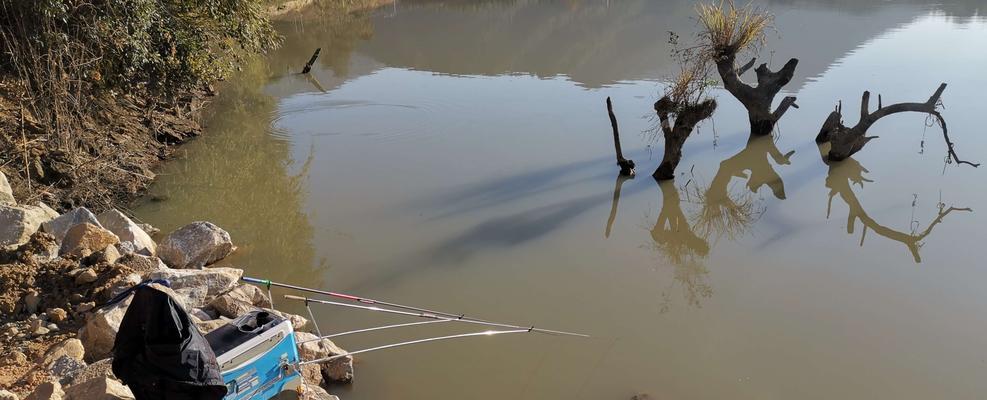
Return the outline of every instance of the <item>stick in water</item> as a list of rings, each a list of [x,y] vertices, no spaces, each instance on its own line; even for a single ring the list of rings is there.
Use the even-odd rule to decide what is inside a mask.
[[[321,51],[321,48],[317,48],[315,52],[313,54],[308,62],[307,62],[302,71],[302,74],[308,74],[310,71],[313,65],[319,56]]]

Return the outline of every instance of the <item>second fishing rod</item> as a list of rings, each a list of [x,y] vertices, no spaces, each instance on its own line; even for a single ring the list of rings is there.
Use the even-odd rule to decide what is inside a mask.
[[[369,298],[342,293],[309,288],[262,279],[247,277],[241,277],[243,281],[259,285],[264,285],[269,289],[272,287],[278,287],[329,296],[370,305],[381,306],[423,313],[423,316],[431,315],[445,318],[472,322],[492,326],[508,328],[525,329],[535,332],[546,334],[585,337],[589,337],[589,335],[577,333],[511,324],[501,323],[467,316],[464,314],[457,314],[433,310],[425,308],[395,303]],[[309,299],[311,302],[315,299]]]

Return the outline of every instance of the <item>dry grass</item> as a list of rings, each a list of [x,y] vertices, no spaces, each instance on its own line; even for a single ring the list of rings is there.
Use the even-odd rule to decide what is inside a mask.
[[[751,3],[738,8],[733,0],[721,0],[718,4],[710,3],[700,3],[696,8],[699,21],[703,29],[700,37],[709,56],[718,57],[729,54],[735,54],[747,50],[755,50],[765,42],[765,32],[770,28],[773,21],[773,15],[760,8],[756,7]]]

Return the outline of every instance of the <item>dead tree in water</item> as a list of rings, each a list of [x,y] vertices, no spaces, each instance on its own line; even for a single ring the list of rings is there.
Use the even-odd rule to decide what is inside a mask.
[[[756,68],[757,86],[752,86],[744,82],[740,77],[755,65],[756,58],[737,68],[736,60],[739,53],[749,51],[754,52],[764,41],[764,31],[769,28],[772,19],[771,15],[750,5],[738,9],[731,0],[717,5],[709,4],[700,4],[697,8],[697,13],[704,30],[699,34],[700,44],[696,52],[698,56],[712,59],[723,82],[725,89],[741,102],[748,112],[752,135],[757,136],[769,135],[773,130],[777,122],[790,107],[798,108],[795,96],[787,96],[773,111],[771,108],[774,98],[791,80],[799,60],[792,57],[779,71],[771,71],[765,62]]]
[[[843,124],[842,103],[828,116],[816,138],[817,143],[832,143],[827,158],[832,161],[840,161],[848,158],[862,149],[865,144],[878,136],[866,136],[867,130],[881,118],[894,114],[904,112],[916,112],[929,114],[940,125],[950,158],[958,164],[966,164],[977,168],[979,164],[961,160],[955,152],[953,142],[949,139],[947,126],[945,120],[938,110],[941,96],[947,85],[943,83],[925,103],[898,103],[884,107],[879,95],[877,110],[873,112],[869,111],[870,91],[865,91],[862,96],[859,122],[854,127],[848,127]]]
[[[612,128],[617,162],[618,166],[620,166],[620,175],[625,176],[633,176],[635,173],[634,169],[635,165],[633,160],[625,159],[623,156],[620,142],[618,124],[613,109],[611,98],[607,97],[606,102],[608,113]]]
[[[660,128],[664,138],[665,146],[663,158],[653,175],[656,180],[669,180],[674,179],[675,170],[682,157],[682,147],[698,123],[712,116],[717,106],[716,100],[710,99],[705,99],[701,101],[684,100],[674,101],[670,95],[666,95],[655,103],[654,107],[660,122]]]

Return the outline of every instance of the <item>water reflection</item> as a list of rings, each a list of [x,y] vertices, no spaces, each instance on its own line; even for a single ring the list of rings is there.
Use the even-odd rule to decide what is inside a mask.
[[[863,175],[869,171],[853,158],[848,158],[841,162],[829,162],[825,156],[828,152],[828,144],[818,146],[824,162],[828,164],[829,170],[825,183],[830,191],[827,206],[827,220],[831,214],[833,198],[839,195],[849,207],[846,226],[847,234],[855,234],[856,222],[860,221],[863,225],[860,238],[860,246],[864,245],[868,230],[886,238],[902,243],[908,249],[916,263],[922,263],[920,252],[923,245],[923,240],[932,233],[933,229],[942,222],[947,215],[954,212],[973,212],[971,208],[946,207],[945,203],[939,203],[939,213],[923,231],[918,229],[917,221],[913,221],[913,229],[908,232],[896,230],[879,223],[868,214],[862,205],[852,187],[854,184],[863,189],[865,183],[874,182]]]
[[[208,220],[228,230],[238,246],[238,251],[224,262],[247,268],[248,273],[279,281],[298,282],[297,276],[306,276],[306,281],[313,285],[321,284],[322,275],[310,273],[325,266],[315,258],[312,242],[313,230],[309,217],[303,210],[308,174],[315,149],[308,150],[308,157],[293,167],[290,144],[271,135],[270,118],[276,107],[275,99],[260,90],[267,78],[268,70],[262,60],[255,60],[245,67],[238,78],[223,87],[224,92],[211,108],[222,112],[205,118],[210,134],[183,147],[183,151],[196,155],[168,165],[150,190],[150,197],[164,200],[141,203],[134,211],[143,219],[160,228],[166,233],[184,224],[197,220]]]
[[[664,264],[673,265],[673,284],[663,290],[660,312],[669,311],[672,302],[670,294],[675,284],[681,285],[688,306],[700,307],[702,299],[712,297],[713,289],[706,281],[709,272],[703,262],[709,256],[710,246],[707,238],[696,234],[690,220],[683,211],[679,190],[672,181],[656,181],[661,201],[661,205],[654,224],[650,230],[651,242],[650,247],[662,260]]]

